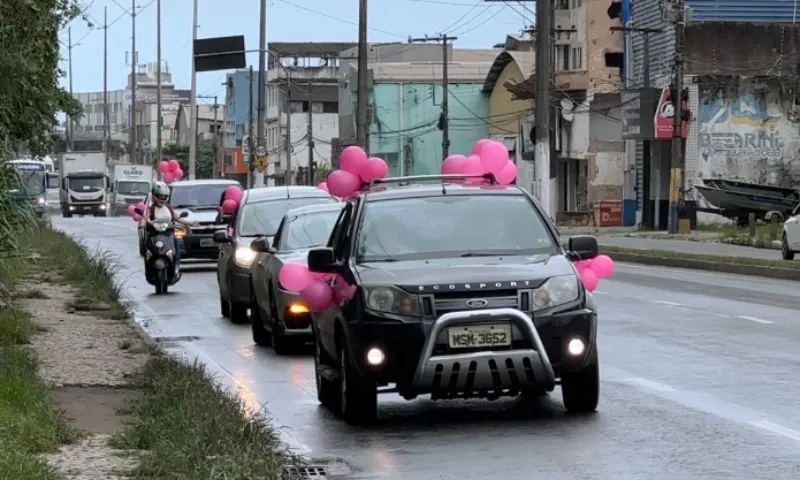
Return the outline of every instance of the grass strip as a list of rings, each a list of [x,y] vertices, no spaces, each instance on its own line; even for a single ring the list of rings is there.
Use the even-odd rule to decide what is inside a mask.
[[[651,258],[662,258],[678,260],[682,259],[724,264],[766,267],[788,269],[800,269],[800,262],[788,261],[780,259],[775,260],[736,256],[731,256],[700,254],[674,251],[630,248],[611,246],[600,246],[601,253],[609,254],[613,257],[613,253]]]
[[[250,412],[238,396],[219,387],[207,373],[201,363],[188,364],[158,351],[132,379],[133,385],[142,392],[132,407],[133,420],[129,426],[113,439],[113,447],[147,451],[139,465],[131,474],[132,479],[212,480],[249,479],[284,479],[284,465],[295,462],[261,412]],[[44,229],[32,244],[43,255],[39,261],[46,268],[52,268],[68,283],[76,287],[85,298],[109,304],[118,315],[124,315],[121,288],[114,280],[113,272],[120,265],[110,253],[99,251],[91,252],[70,237],[60,232]]]
[[[77,440],[77,432],[69,427],[52,401],[50,394],[37,375],[37,360],[32,350],[27,346],[31,336],[38,330],[27,314],[9,305],[0,308],[0,477],[18,480],[57,480],[62,478],[42,460],[38,454],[55,451],[60,445]],[[17,269],[14,274],[22,273]]]

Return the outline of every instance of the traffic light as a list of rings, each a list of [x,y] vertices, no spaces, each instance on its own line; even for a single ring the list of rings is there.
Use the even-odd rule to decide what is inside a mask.
[[[613,0],[611,4],[607,10],[608,15],[610,19],[618,19],[621,17],[622,5],[620,0]]]

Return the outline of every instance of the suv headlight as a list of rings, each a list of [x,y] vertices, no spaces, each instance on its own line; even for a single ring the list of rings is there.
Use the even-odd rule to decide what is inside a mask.
[[[378,287],[365,287],[364,290],[367,307],[373,311],[399,314],[404,315],[417,315],[419,312],[419,303],[417,297],[397,288],[391,287],[380,286]]]
[[[533,304],[534,310],[549,308],[568,303],[577,300],[579,296],[578,276],[573,274],[553,277],[548,280],[542,285],[534,291],[533,300]]]
[[[237,265],[244,267],[249,267],[252,263],[256,257],[256,252],[252,250],[248,247],[238,247],[235,252],[234,258]]]

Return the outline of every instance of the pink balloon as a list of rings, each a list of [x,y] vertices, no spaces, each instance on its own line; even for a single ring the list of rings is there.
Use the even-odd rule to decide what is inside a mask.
[[[179,168],[177,170],[173,172],[173,175],[174,179],[179,180],[184,176],[184,172]]]
[[[144,202],[140,202],[134,206],[136,207],[136,208],[142,211],[145,211],[146,207],[145,203]]]
[[[163,181],[168,184],[172,183],[175,179],[174,178],[174,174],[171,172],[166,172],[168,173],[164,173],[162,177]]]
[[[366,167],[367,163],[367,156],[365,152],[361,147],[355,146],[350,146],[345,148],[340,155],[340,166],[341,170],[348,172],[357,176],[360,176]]]
[[[233,215],[236,211],[238,206],[237,202],[231,199],[227,199],[223,201],[222,206],[223,213],[227,215]]]
[[[170,171],[170,167],[168,162],[163,160],[158,164],[158,168],[161,173],[166,173]]]
[[[311,274],[306,265],[299,263],[288,263],[283,266],[279,272],[279,283],[284,289],[295,292],[300,292],[306,288],[313,281]]]
[[[485,145],[493,140],[486,138],[484,139],[478,140],[474,145],[471,151],[471,154],[476,155],[480,155],[484,145]]]
[[[328,191],[328,187],[327,182],[321,182],[318,186],[318,188],[322,190],[327,192]]]
[[[465,175],[480,175],[484,173],[482,168],[480,156],[476,155],[471,155],[462,163],[462,171],[458,173]],[[466,183],[477,184],[482,183],[485,181],[481,178],[469,178]]]
[[[331,305],[333,301],[333,292],[329,284],[321,280],[312,280],[306,287],[300,291],[300,296],[306,304],[310,311],[315,312],[321,312],[327,310]]]
[[[243,192],[241,188],[232,185],[225,190],[224,197],[227,200],[232,200],[238,204],[241,200],[243,196]]]
[[[512,183],[516,178],[517,174],[517,168],[513,161],[507,159],[507,162],[503,169],[500,170],[500,172],[495,173],[495,177],[498,183],[502,185],[508,185]]]
[[[367,182],[376,179],[386,178],[388,171],[388,166],[383,159],[376,157],[372,157],[368,159],[366,164],[360,175],[361,179]]]
[[[128,214],[132,216],[136,214],[135,209],[136,209],[136,205],[128,205],[127,210]]]
[[[600,255],[595,257],[591,263],[591,269],[599,279],[610,277],[613,274],[614,266],[613,260],[609,256],[605,255]]]
[[[327,182],[329,192],[334,196],[343,198],[348,197],[356,193],[361,185],[361,181],[359,176],[348,171],[342,170],[335,170],[328,175]]]
[[[580,277],[583,284],[587,291],[591,292],[595,291],[598,285],[598,279],[594,271],[590,268],[584,268],[580,273]]]
[[[180,170],[180,163],[175,159],[173,159],[169,161],[169,170],[174,173]]]
[[[456,155],[451,155],[446,158],[443,163],[441,169],[442,174],[458,174],[462,171],[464,162],[466,161],[467,157],[463,155],[455,154]]]
[[[509,160],[509,156],[508,151],[505,145],[496,141],[491,141],[484,144],[480,151],[481,162],[483,171],[488,173],[492,173],[496,175],[506,167]]]
[[[136,213],[134,213],[132,217],[135,222],[137,222],[141,220],[142,216]]]

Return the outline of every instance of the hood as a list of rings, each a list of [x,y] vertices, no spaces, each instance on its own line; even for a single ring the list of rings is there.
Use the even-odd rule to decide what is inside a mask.
[[[240,236],[236,238],[236,242],[238,246],[248,247],[253,241],[261,237]],[[267,236],[268,244],[272,244],[274,237],[272,236]]]
[[[175,212],[178,216],[185,211],[189,213],[188,217],[185,219],[191,222],[208,223],[214,222],[217,218],[218,214],[217,210],[209,210],[195,211],[191,209],[176,209]]]
[[[425,293],[442,290],[455,291],[462,290],[487,289],[536,288],[550,277],[575,273],[570,261],[562,254],[541,254],[539,255],[435,259],[428,260],[362,264],[357,267],[357,271],[363,284],[392,284],[414,293]]]

